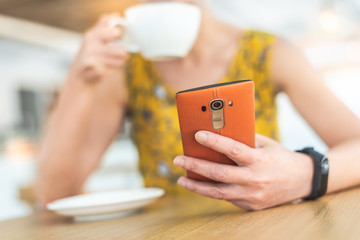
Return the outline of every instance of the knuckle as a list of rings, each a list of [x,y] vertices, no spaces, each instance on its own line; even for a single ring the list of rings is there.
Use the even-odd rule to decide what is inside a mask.
[[[263,203],[265,199],[265,195],[263,191],[258,191],[253,195],[253,199],[255,203],[259,204]]]
[[[222,167],[215,167],[217,166],[213,167],[210,173],[210,177],[215,180],[221,182],[225,182],[227,179],[229,174],[227,170]]]
[[[253,187],[254,186],[258,189],[265,189],[266,187],[270,182],[266,176],[262,175],[257,175],[259,176],[255,176],[251,179],[248,180],[252,183]]]
[[[212,187],[210,193],[212,198],[221,200],[224,199],[224,194],[222,190],[218,187]]]
[[[251,210],[260,210],[264,208],[265,198],[265,194],[261,191],[260,191],[253,193],[249,198],[250,206]]]
[[[196,186],[193,184],[189,182],[185,185],[185,188],[191,191],[196,191]]]
[[[266,202],[266,195],[264,191],[256,191],[248,196],[248,201],[253,210],[258,210],[263,208],[263,207]]]
[[[250,204],[249,209],[250,210],[254,211],[258,211],[264,209],[260,204]]]
[[[198,164],[197,162],[193,160],[189,160],[187,164],[187,168],[188,170],[196,172],[199,168]],[[185,165],[186,167],[186,164]]]
[[[239,142],[235,141],[232,142],[234,143],[230,145],[229,153],[232,155],[236,156],[240,154],[241,150],[241,144]]]

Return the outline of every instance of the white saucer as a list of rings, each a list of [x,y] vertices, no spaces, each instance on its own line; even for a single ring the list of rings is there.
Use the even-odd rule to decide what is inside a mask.
[[[112,191],[92,193],[74,196],[57,200],[46,205],[48,210],[54,211],[58,214],[66,216],[81,217],[89,216],[88,217],[103,215],[116,216],[120,216],[119,213],[132,212],[151,203],[165,194],[164,190],[159,188],[135,188],[137,189],[132,189]]]

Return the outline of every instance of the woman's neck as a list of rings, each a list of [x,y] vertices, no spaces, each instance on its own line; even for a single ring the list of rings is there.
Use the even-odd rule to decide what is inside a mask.
[[[191,58],[193,62],[194,61],[199,62],[203,62],[214,56],[219,50],[226,49],[231,45],[236,44],[241,32],[238,28],[224,23],[220,21],[211,15],[204,13],[202,21],[202,25],[196,42],[187,58]]]

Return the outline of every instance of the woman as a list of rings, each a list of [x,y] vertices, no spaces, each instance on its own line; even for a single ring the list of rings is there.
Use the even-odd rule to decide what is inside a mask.
[[[86,33],[82,47],[72,68],[46,132],[40,156],[40,161],[37,193],[43,203],[79,193],[83,184],[89,175],[98,165],[102,155],[115,136],[125,116],[129,111],[133,126],[132,133],[139,150],[141,168],[147,186],[160,186],[174,193],[182,191],[176,182],[186,189],[205,196],[227,200],[242,208],[256,210],[270,207],[309,196],[312,191],[312,181],[314,174],[314,164],[311,155],[290,151],[277,142],[278,134],[276,114],[275,95],[282,91],[288,95],[295,107],[330,148],[326,155],[330,162],[331,169],[328,181],[327,194],[360,184],[360,120],[336,98],[298,50],[285,41],[261,32],[241,30],[218,21],[209,10],[208,0],[190,0],[184,1],[200,6],[203,11],[202,24],[198,39],[189,55],[181,60],[161,62],[146,61],[138,54],[129,55],[122,47],[108,43],[122,36],[121,30],[109,27],[109,22],[116,14],[104,16]],[[219,152],[226,154],[236,162],[239,166],[225,166],[181,155],[182,151],[174,97],[176,91],[209,84],[232,81],[240,79],[254,79],[256,91],[256,149],[251,149],[236,141],[205,131],[198,132],[195,137],[198,142]],[[193,171],[223,183],[199,182],[183,177],[183,169]]]

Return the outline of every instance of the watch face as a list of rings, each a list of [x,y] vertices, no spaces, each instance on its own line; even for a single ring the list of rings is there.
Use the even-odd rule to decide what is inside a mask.
[[[321,174],[324,175],[329,173],[329,162],[327,158],[325,156],[321,161]]]
[[[329,162],[328,160],[324,155],[320,163],[321,168],[320,175],[320,180],[319,185],[320,183],[320,189],[318,189],[317,193],[317,197],[323,196],[326,193],[327,189],[328,178],[329,170]]]

